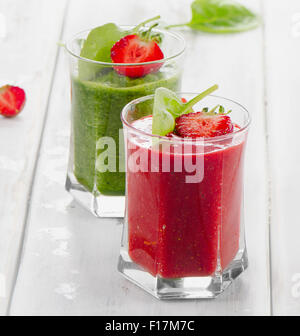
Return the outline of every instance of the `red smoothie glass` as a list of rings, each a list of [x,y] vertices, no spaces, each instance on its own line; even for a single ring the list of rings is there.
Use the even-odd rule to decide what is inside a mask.
[[[147,96],[135,100],[125,106],[122,113],[125,138],[127,171],[126,178],[126,213],[118,269],[124,276],[156,297],[162,299],[213,298],[226,289],[238,275],[246,269],[248,264],[244,230],[243,211],[243,165],[245,148],[250,119],[249,112],[239,104],[231,100],[211,95],[200,102],[194,107],[194,111],[201,111],[205,106],[210,108],[219,104],[223,105],[226,111],[231,110],[230,117],[236,126],[233,133],[211,138],[184,139],[177,137],[162,137],[151,134],[153,96]],[[197,94],[180,94],[189,101]]]

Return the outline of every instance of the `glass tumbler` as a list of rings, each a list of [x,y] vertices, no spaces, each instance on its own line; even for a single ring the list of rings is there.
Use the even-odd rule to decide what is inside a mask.
[[[76,200],[98,217],[123,217],[125,206],[125,168],[123,136],[120,115],[122,108],[129,102],[139,97],[154,93],[156,87],[165,87],[176,91],[180,89],[181,82],[182,60],[185,47],[184,40],[177,34],[153,28],[153,32],[160,34],[162,38],[161,48],[164,53],[164,59],[157,61],[134,64],[97,62],[80,56],[82,48],[90,30],[82,32],[65,44],[69,57],[71,80],[71,138],[69,162],[66,184],[66,188]],[[155,69],[150,73],[138,78],[129,78],[121,73],[125,68],[133,71],[150,68]],[[124,31],[134,27],[121,26]],[[108,145],[115,148],[107,152]]]
[[[125,277],[159,299],[181,299],[214,298],[228,287],[236,277],[246,269],[248,264],[245,240],[243,213],[243,165],[245,148],[250,119],[249,112],[239,104],[231,100],[216,96],[208,96],[194,107],[194,111],[201,111],[205,107],[213,107],[219,104],[224,106],[226,110],[232,110],[230,116],[235,126],[233,133],[211,138],[184,139],[179,137],[162,137],[151,134],[151,112],[146,111],[142,120],[138,111],[143,110],[143,106],[153,100],[153,95],[134,100],[124,107],[122,117],[125,138],[127,171],[126,180],[126,210],[118,269]],[[189,101],[196,94],[180,94]]]

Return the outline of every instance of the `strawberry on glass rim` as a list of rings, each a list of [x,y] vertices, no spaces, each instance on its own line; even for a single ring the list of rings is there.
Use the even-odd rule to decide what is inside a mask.
[[[129,63],[133,64],[151,62],[162,60],[164,58],[164,54],[158,44],[160,41],[160,36],[156,33],[152,34],[152,29],[158,25],[158,23],[153,24],[147,31],[140,31],[140,29],[145,23],[154,20],[150,19],[136,27],[132,32],[132,33],[122,38],[114,44],[111,50],[111,58],[114,63]],[[158,71],[162,65],[162,61],[157,63],[145,64],[138,66],[115,66],[114,69],[118,74],[132,78],[138,78]]]
[[[224,135],[233,132],[234,126],[232,122],[230,117],[226,115],[208,115],[204,112],[192,112],[194,113],[185,114],[177,118],[176,119],[175,134],[176,134],[182,137],[187,137],[191,138],[204,137],[206,138]]]
[[[226,112],[222,105],[217,105],[210,110],[206,107],[199,112],[194,112],[193,107],[194,105],[217,89],[219,85],[213,85],[213,86],[199,94],[189,101],[183,98],[180,99],[175,93],[165,88],[157,88],[154,97],[152,133],[157,135],[171,137],[175,136],[185,138],[195,138],[202,137],[207,138],[225,135],[233,132],[236,126],[228,115],[232,111],[230,110]]]

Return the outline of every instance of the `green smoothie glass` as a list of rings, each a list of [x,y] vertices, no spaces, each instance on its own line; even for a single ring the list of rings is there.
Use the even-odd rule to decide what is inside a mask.
[[[71,77],[71,136],[69,164],[66,184],[66,188],[78,202],[98,217],[123,217],[125,206],[125,160],[122,127],[120,116],[123,107],[132,100],[154,93],[155,89],[159,87],[165,87],[179,92],[181,84],[182,62],[186,43],[180,35],[163,30],[152,29],[162,37],[161,48],[164,54],[164,58],[158,61],[132,64],[124,63],[111,63],[94,61],[80,56],[83,44],[88,35],[90,30],[83,31],[65,44],[69,57]],[[154,66],[158,63],[162,66],[157,71],[140,78],[130,78],[119,74],[115,71],[116,67],[129,67]],[[148,102],[141,110],[141,116],[152,107]],[[133,27],[121,26],[125,31]]]

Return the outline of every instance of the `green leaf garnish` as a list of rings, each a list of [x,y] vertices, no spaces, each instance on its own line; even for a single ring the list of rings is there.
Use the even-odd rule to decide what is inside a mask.
[[[175,124],[175,120],[176,116],[179,116],[183,105],[177,95],[172,91],[162,87],[156,89],[154,99],[153,115],[152,124],[152,133],[158,135],[165,135],[174,130]]]
[[[112,46],[125,35],[123,31],[119,27],[113,23],[109,23],[98,27],[90,31],[87,38],[84,42],[80,55],[80,56],[91,60],[103,62],[111,62],[111,57],[110,55]],[[95,73],[101,69],[101,66],[97,64],[93,64],[85,61],[79,61],[79,77],[82,79],[89,79],[94,77]]]
[[[214,85],[208,89],[198,95],[188,102],[184,104],[179,97],[175,93],[168,89],[164,88],[160,88],[156,89],[154,97],[154,103],[152,121],[152,134],[163,136],[173,131],[175,127],[175,119],[183,114],[192,112],[192,107],[201,100],[214,91],[218,88],[218,85]]]
[[[115,43],[117,41],[122,38],[124,34],[116,24],[112,23],[108,23],[98,27],[90,31],[87,38],[84,42],[84,44],[80,54],[81,57],[84,57],[92,60],[106,62],[110,62],[111,60],[110,52],[112,47]]]
[[[213,33],[230,33],[246,31],[257,27],[260,22],[259,16],[244,6],[233,0],[196,0],[191,4],[192,18],[190,22],[182,24],[171,25],[165,28],[184,26],[187,26],[193,29]]]

